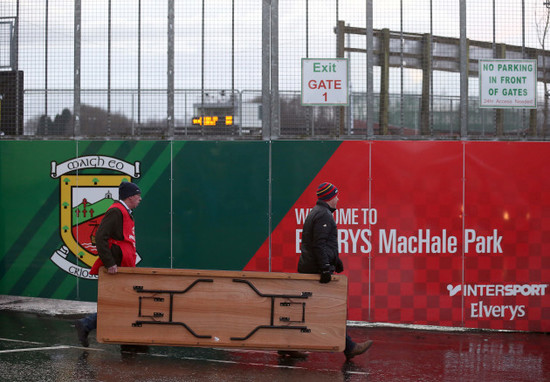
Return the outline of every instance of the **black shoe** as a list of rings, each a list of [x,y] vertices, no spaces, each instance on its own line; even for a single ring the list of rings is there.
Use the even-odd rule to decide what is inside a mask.
[[[361,343],[356,344],[352,351],[348,352],[349,353],[344,353],[346,357],[346,361],[348,361],[352,359],[352,358],[356,356],[364,353],[372,346],[373,342],[372,340],[368,340],[368,341]]]
[[[121,349],[121,353],[130,353],[134,354],[143,353],[148,353],[149,347],[146,345],[136,345],[126,344],[122,344],[120,345]]]
[[[80,320],[75,321],[75,326],[77,331],[78,339],[82,346],[84,347],[88,347],[89,345],[88,336],[89,332],[84,326]]]
[[[278,351],[278,354],[283,357],[298,358],[307,358],[308,354],[304,352],[291,350],[289,351]]]

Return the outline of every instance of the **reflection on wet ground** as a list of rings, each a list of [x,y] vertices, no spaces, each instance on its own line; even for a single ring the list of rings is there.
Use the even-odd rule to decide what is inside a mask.
[[[452,332],[426,331],[395,328],[349,328],[349,334],[357,341],[372,339],[375,343],[368,352],[346,363],[343,353],[324,353],[310,352],[305,360],[279,356],[277,352],[228,349],[165,347],[149,347],[145,353],[121,352],[120,346],[99,344],[92,338],[90,348],[79,347],[72,320],[9,312],[0,312],[0,380],[13,381],[252,381],[288,382],[365,381],[550,381],[550,338],[549,334],[485,332]]]

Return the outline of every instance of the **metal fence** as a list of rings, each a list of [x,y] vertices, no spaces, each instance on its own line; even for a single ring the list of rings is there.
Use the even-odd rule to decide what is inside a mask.
[[[550,64],[546,50],[550,3],[542,0],[383,0],[0,0],[0,135],[2,139],[80,138],[165,139],[381,139],[522,139],[545,140],[549,137],[547,71]],[[535,108],[491,108],[481,107],[479,66],[482,59],[534,60],[537,66]],[[347,106],[305,106],[301,99],[302,58],[330,58],[343,57],[349,60],[349,101]]]

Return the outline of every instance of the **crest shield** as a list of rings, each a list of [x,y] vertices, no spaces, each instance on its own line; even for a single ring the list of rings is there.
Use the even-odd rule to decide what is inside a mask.
[[[122,181],[130,181],[140,177],[140,161],[132,163],[117,158],[100,155],[89,155],[70,159],[61,163],[51,162],[51,177],[60,179],[60,208],[59,231],[63,244],[51,255],[51,261],[64,271],[77,277],[87,279],[97,279],[97,275],[90,275],[89,271],[98,257],[95,238],[96,231],[107,210],[115,200],[119,199],[118,187]],[[140,262],[140,256],[136,252],[136,264]],[[104,174],[105,170],[118,174]],[[101,173],[90,174],[92,169]],[[67,258],[72,253],[76,259]],[[88,170],[83,175],[81,170]]]
[[[66,175],[60,178],[60,228],[61,238],[70,251],[82,262],[91,267],[97,259],[97,252],[95,238],[96,231],[104,215],[113,202],[118,199],[118,186],[123,181],[131,181],[127,175]]]

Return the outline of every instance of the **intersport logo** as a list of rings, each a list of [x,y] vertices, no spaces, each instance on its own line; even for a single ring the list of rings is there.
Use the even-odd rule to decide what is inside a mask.
[[[525,296],[545,296],[548,284],[506,284],[508,285],[500,284],[459,284],[455,286],[448,284],[447,289],[451,298],[461,292],[463,296],[516,296],[520,295]]]

